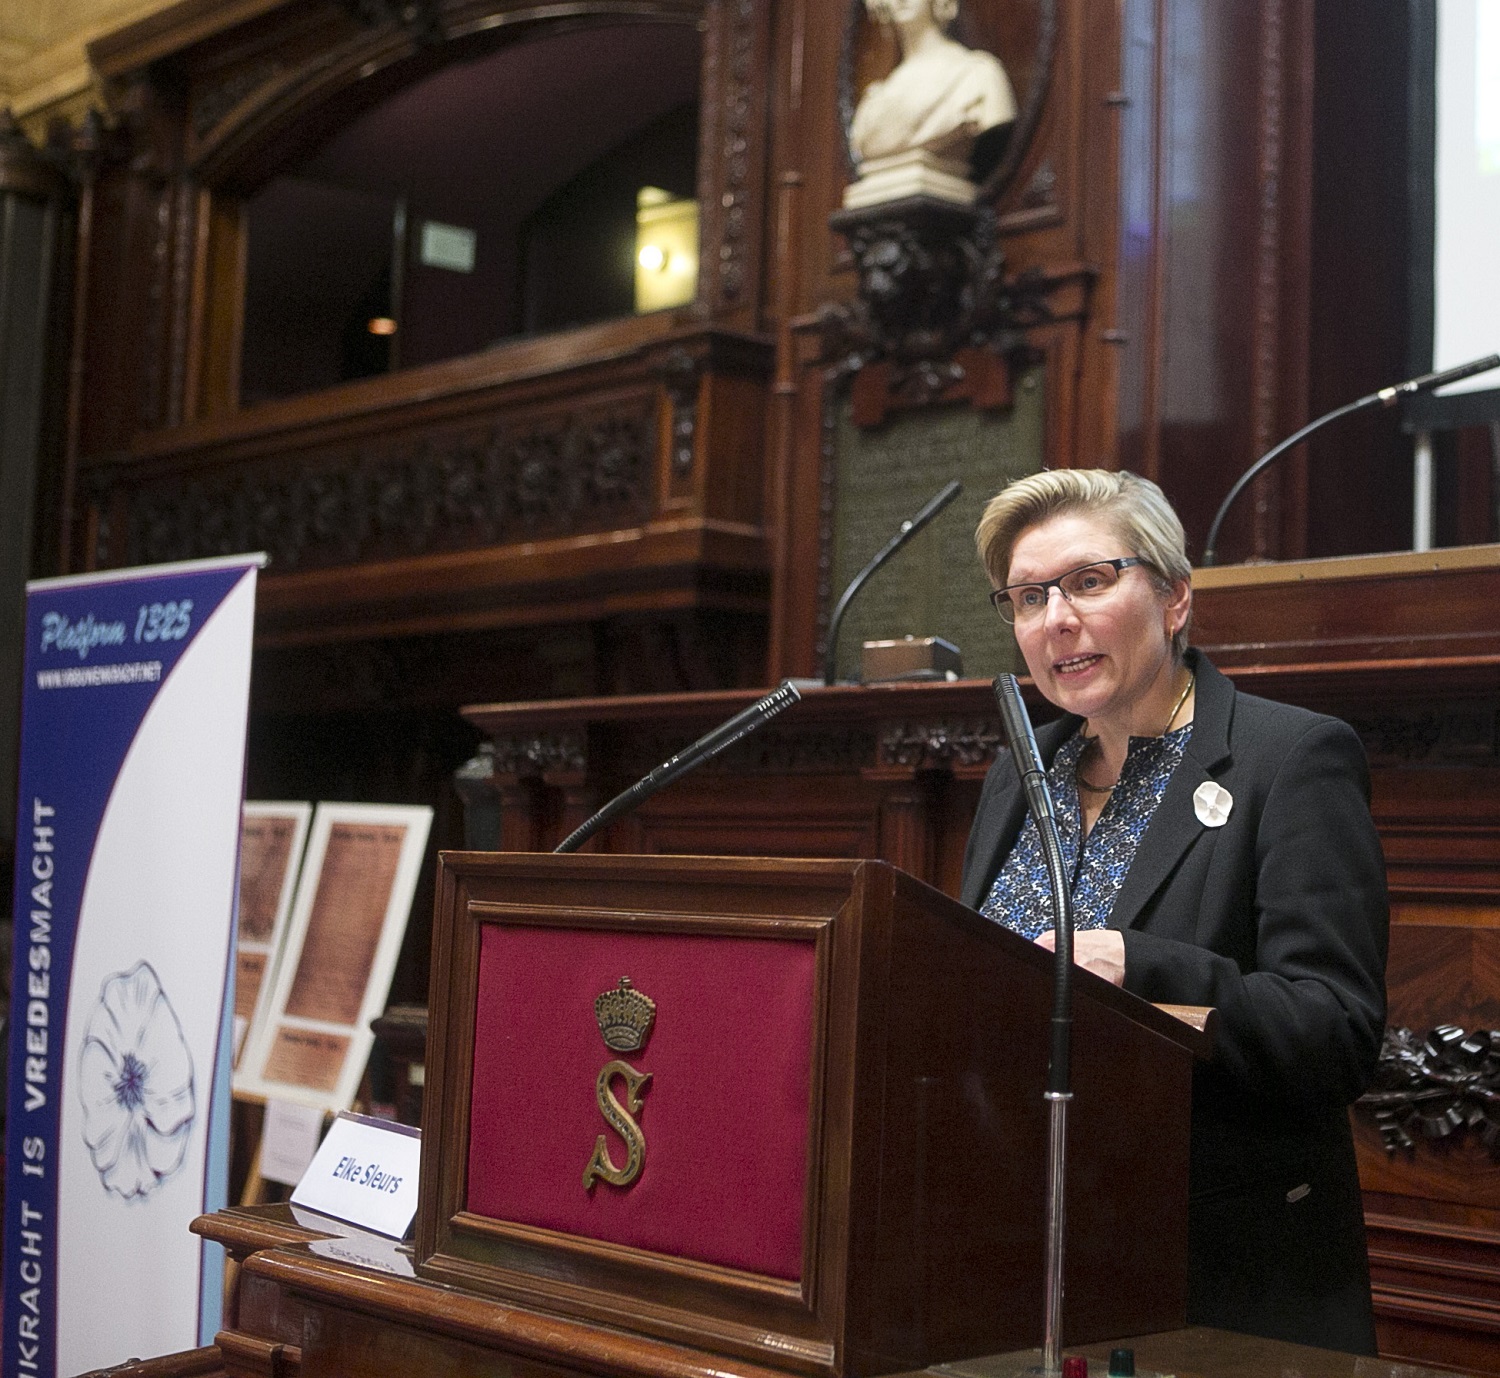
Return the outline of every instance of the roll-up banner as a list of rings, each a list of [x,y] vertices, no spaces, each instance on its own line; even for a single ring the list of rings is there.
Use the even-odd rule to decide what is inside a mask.
[[[188,1231],[195,1216],[223,1205],[227,1188],[233,939],[256,573],[263,557],[247,556],[33,582],[28,586],[18,803],[14,945],[5,1164],[3,1372],[6,1378],[48,1378],[208,1344],[219,1327],[223,1257]]]

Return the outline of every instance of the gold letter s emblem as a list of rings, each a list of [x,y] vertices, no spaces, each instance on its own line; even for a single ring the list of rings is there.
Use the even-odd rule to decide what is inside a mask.
[[[590,1191],[597,1176],[617,1187],[627,1186],[635,1180],[644,1165],[646,1142],[640,1127],[632,1117],[641,1107],[640,1095],[652,1078],[650,1073],[641,1073],[622,1060],[612,1060],[601,1069],[596,1080],[596,1100],[604,1118],[626,1143],[628,1152],[627,1161],[623,1168],[617,1168],[610,1159],[605,1134],[598,1135],[591,1160],[583,1173],[583,1186]],[[626,1106],[622,1106],[613,1093],[611,1082],[616,1074],[624,1079],[627,1089]]]

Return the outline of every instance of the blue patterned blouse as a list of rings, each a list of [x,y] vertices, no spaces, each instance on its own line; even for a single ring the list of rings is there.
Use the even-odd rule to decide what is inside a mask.
[[[1079,730],[1058,749],[1048,773],[1064,857],[1070,875],[1075,930],[1106,927],[1124,878],[1191,735],[1191,723],[1161,737],[1131,738],[1119,780],[1087,837],[1083,839],[1076,764],[1088,741]],[[1028,815],[1019,836],[981,908],[982,914],[1031,940],[1054,927],[1050,886],[1035,821]]]

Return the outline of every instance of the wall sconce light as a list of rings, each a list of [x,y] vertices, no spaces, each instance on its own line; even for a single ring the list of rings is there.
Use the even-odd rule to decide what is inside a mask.
[[[380,316],[370,319],[367,326],[368,333],[377,336],[394,336],[397,332],[398,326],[396,321],[389,317]]]
[[[695,200],[678,198],[662,188],[646,186],[638,190],[635,243],[635,307],[637,314],[689,304],[696,297],[698,269],[698,206]]]

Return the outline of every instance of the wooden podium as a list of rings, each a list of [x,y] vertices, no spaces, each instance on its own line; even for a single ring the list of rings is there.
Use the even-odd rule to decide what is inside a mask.
[[[235,1311],[217,1343],[235,1375],[358,1375],[396,1372],[771,1378],[887,1374],[1038,1344],[1042,1334],[1046,1062],[1052,956],[884,862],[447,852],[439,862],[420,1202],[414,1250],[321,1242],[282,1207],[221,1212],[194,1225],[242,1264]],[[1192,1063],[1207,1041],[1194,1027],[1078,971],[1067,1187],[1066,1345],[1174,1329],[1184,1324],[1188,1129]],[[631,1120],[605,1124],[606,1088]]]
[[[254,1254],[246,1273],[307,1307],[302,1372],[373,1372],[392,1358],[439,1373],[499,1362],[529,1373],[865,1375],[1033,1345],[1041,1338],[1046,1041],[1051,956],[883,862],[457,853],[440,859],[415,1279],[373,1274],[293,1246]],[[1069,1343],[1175,1328],[1184,1322],[1188,1112],[1196,1030],[1082,972],[1076,992],[1064,1339]],[[613,1062],[644,1076],[632,1118],[643,1138],[638,1175],[626,1185],[583,1181],[598,1137],[611,1169],[629,1167],[625,1139],[605,1125],[596,1092],[602,1082],[629,1108],[625,1077],[600,1075]],[[641,996],[655,1005],[640,1049],[610,1048],[601,1032],[641,1014]]]

